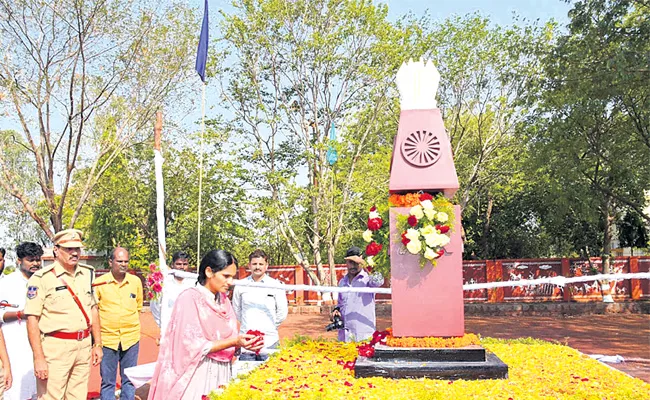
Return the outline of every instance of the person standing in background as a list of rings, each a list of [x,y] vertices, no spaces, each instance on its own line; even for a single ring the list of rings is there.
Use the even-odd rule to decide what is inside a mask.
[[[163,282],[163,289],[160,304],[160,315],[159,322],[161,338],[163,338],[167,328],[175,302],[181,292],[188,288],[195,286],[195,280],[174,276],[174,271],[182,271],[187,272],[189,269],[189,254],[180,251],[173,254],[172,259],[171,269]]]
[[[287,300],[285,290],[239,286],[235,286],[232,301],[233,308],[241,324],[240,333],[244,333],[250,330],[256,330],[264,332],[265,348],[277,349],[279,345],[278,327],[286,319],[288,312],[288,302]],[[280,284],[281,282],[272,278],[266,274],[269,265],[268,256],[263,250],[257,249],[250,254],[248,268],[251,274],[243,281],[271,284]],[[248,354],[242,353],[242,360],[248,359]],[[260,358],[258,354],[255,358]]]
[[[375,300],[375,293],[341,292],[338,296],[338,307],[341,309],[333,311],[332,316],[337,315],[341,317],[344,323],[345,329],[338,330],[338,340],[347,342],[356,341],[362,341],[370,338],[376,329]],[[355,246],[353,246],[347,250],[345,257],[348,272],[339,282],[338,287],[378,287],[382,286],[384,279],[382,275],[377,272],[369,274],[364,267],[365,262],[361,256],[361,249]]]
[[[101,381],[101,400],[115,400],[115,389],[118,364],[121,378],[120,400],[132,400],[135,396],[135,390],[134,386],[124,372],[125,368],[136,366],[138,359],[140,335],[140,312],[143,306],[143,289],[141,281],[137,276],[128,273],[130,256],[127,249],[119,247],[113,250],[109,256],[109,263],[110,271],[95,280],[95,289],[101,323],[101,334],[103,342],[103,357],[100,368]]]
[[[3,395],[6,390],[11,388],[12,384],[12,377],[11,368],[6,348],[4,337],[0,329],[0,400],[3,400]]]
[[[15,307],[8,307],[0,310],[0,321],[2,325],[2,331],[11,344],[7,350],[12,366],[12,374],[15,379],[14,386],[5,392],[5,400],[19,400],[36,399],[37,394],[32,351],[28,340],[26,323],[23,311],[26,303],[27,283],[33,274],[41,269],[43,250],[40,245],[30,242],[25,242],[16,247],[17,263],[16,271],[8,275],[0,283],[0,301],[5,301]]]

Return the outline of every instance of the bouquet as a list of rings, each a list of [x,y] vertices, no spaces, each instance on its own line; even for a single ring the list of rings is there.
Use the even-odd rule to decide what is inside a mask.
[[[155,301],[159,299],[162,294],[164,276],[157,265],[152,262],[149,267],[149,273],[146,278],[146,293],[147,298],[151,301]]]
[[[408,216],[398,216],[397,227],[402,232],[400,240],[410,254],[420,254],[420,266],[423,267],[428,261],[435,267],[437,263],[437,259],[444,255],[444,247],[449,243],[454,220],[454,212],[452,203],[441,195],[434,198],[433,196],[427,193],[421,193],[419,197],[419,204],[410,208]]]

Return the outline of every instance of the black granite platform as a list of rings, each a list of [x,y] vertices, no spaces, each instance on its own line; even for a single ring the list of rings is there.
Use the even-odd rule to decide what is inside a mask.
[[[481,346],[473,346],[457,349],[393,348],[377,345],[375,349],[375,356],[371,358],[358,357],[354,369],[356,378],[371,377],[383,377],[397,379],[424,378],[451,380],[463,379],[468,380],[491,379],[508,379],[508,366],[494,354],[487,352]]]
[[[482,362],[486,361],[486,352],[484,348],[477,345],[458,348],[400,348],[377,344],[375,350],[373,360],[378,361],[406,360],[419,361],[446,362]]]

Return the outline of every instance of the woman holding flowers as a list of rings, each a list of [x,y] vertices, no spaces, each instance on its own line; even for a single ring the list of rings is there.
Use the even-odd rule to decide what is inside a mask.
[[[206,254],[200,263],[197,287],[188,289],[182,292],[175,303],[169,324],[162,342],[149,393],[148,400],[195,400],[228,383],[231,378],[231,367],[236,348],[241,347],[254,352],[263,348],[263,341],[254,335],[238,334],[238,324],[231,304],[226,295],[236,273],[236,260],[232,254],[223,250],[213,250]]]

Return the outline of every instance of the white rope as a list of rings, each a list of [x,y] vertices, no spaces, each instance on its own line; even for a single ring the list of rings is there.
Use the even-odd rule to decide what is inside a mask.
[[[614,280],[637,279],[650,279],[650,273],[630,273],[626,274],[602,274],[567,278],[563,276],[524,280],[495,282],[463,285],[463,290],[468,290],[487,289],[504,287],[529,286],[547,284],[553,284],[559,286],[564,286],[571,283],[584,282],[600,280]]]
[[[551,284],[564,287],[567,284],[581,282],[586,282],[600,280],[650,279],[650,272],[645,273],[611,274],[604,274],[567,278],[562,276],[525,280],[496,282],[472,284],[467,284],[463,285],[463,290],[468,290],[489,289],[503,287],[530,286],[546,284]],[[307,291],[345,293],[370,293],[391,294],[391,288],[348,287],[319,286],[309,285],[297,285],[270,283],[261,283],[245,280],[234,280],[232,285],[248,287],[253,287],[284,290],[287,291]],[[169,272],[180,278],[196,280],[198,275],[194,273],[175,270]]]

